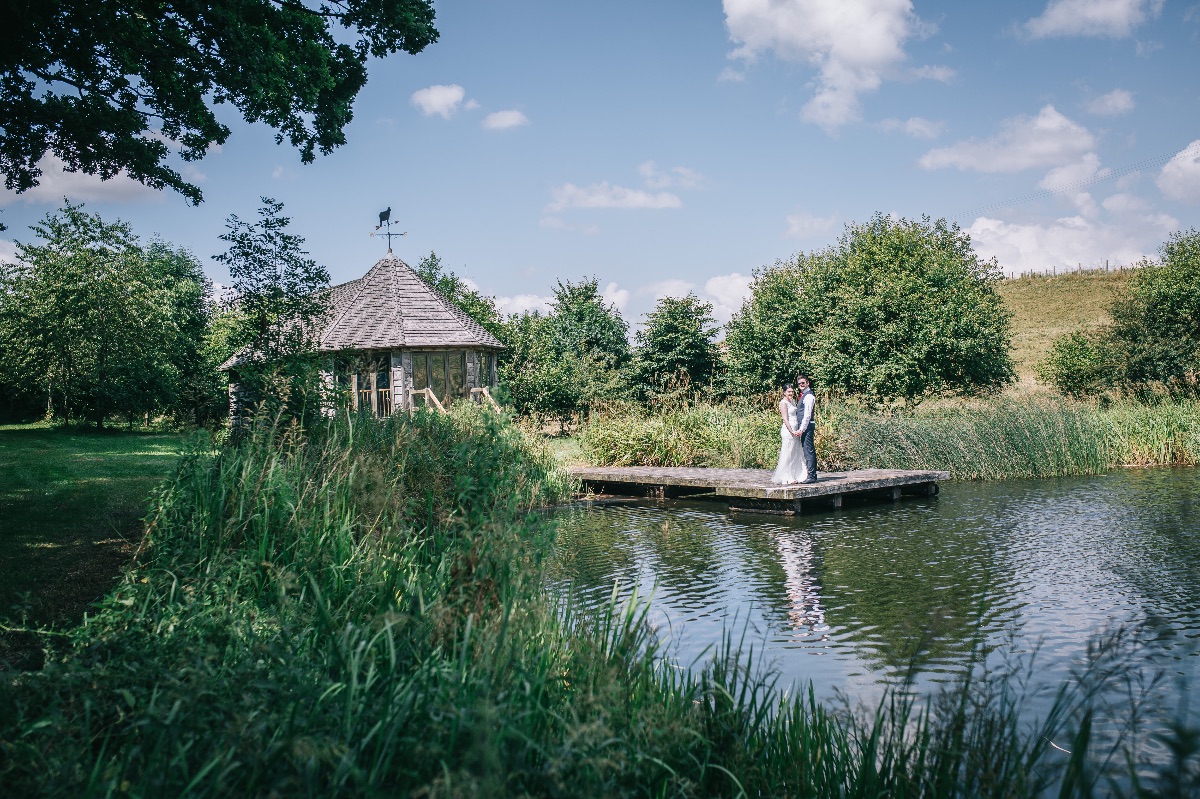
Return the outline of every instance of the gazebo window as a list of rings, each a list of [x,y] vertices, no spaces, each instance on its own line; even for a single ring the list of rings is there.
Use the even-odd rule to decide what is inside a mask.
[[[446,363],[446,354],[443,352],[429,353],[429,386],[432,390],[434,395],[444,402],[444,398],[447,394]]]
[[[460,398],[466,396],[466,351],[435,351],[433,352],[413,352],[412,359],[413,390],[420,391],[428,388],[441,403],[445,404],[456,398]]]

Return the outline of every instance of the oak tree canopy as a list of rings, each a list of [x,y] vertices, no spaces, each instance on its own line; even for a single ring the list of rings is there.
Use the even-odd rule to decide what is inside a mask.
[[[68,171],[80,171],[108,179],[124,169],[130,177],[156,189],[173,188],[194,204],[202,201],[202,191],[165,162],[175,147],[184,161],[196,161],[229,137],[231,130],[217,119],[213,106],[231,103],[248,122],[264,122],[275,129],[277,143],[287,139],[307,163],[345,143],[344,127],[352,120],[352,103],[367,80],[367,61],[401,51],[416,54],[438,39],[431,0],[57,0],[1,0],[3,25],[0,29],[0,167],[8,189],[21,192],[38,185],[43,155],[55,155]]]

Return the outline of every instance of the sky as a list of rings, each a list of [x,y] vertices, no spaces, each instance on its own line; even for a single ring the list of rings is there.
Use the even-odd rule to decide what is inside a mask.
[[[149,190],[121,175],[109,181],[64,172],[47,158],[42,186],[19,196],[0,188],[0,258],[12,258],[15,241],[33,241],[29,227],[70,198],[109,221],[122,218],[143,238],[158,236],[193,252],[218,284],[229,276],[215,260],[229,214],[252,219],[264,195],[282,201],[308,251],[339,283],[359,277],[387,252],[386,241],[372,235],[380,211],[391,208],[397,255],[412,265],[431,252],[511,313],[546,307],[556,282],[593,278],[634,328],[660,297],[695,292],[723,323],[743,304],[754,271],[797,253],[832,245],[848,225],[879,212],[912,219],[945,217],[964,228],[981,258],[994,258],[1006,273],[1132,263],[1155,254],[1171,232],[1200,226],[1200,0],[1014,0],[1002,3],[883,0],[610,0],[599,4],[538,0],[449,0],[435,3],[440,40],[416,56],[400,54],[372,63],[343,147],[307,166],[263,124],[247,125],[227,106],[219,113],[234,131],[228,142],[184,169],[204,192],[205,202],[193,208],[180,195]]]

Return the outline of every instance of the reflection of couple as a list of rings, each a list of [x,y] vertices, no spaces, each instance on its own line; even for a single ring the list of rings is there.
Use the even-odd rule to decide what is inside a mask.
[[[815,399],[807,376],[801,375],[797,378],[796,385],[800,393],[797,400],[796,389],[790,384],[785,385],[783,397],[778,406],[783,423],[781,427],[781,449],[777,467],[770,481],[777,484],[817,483],[816,461],[814,440],[815,424]]]

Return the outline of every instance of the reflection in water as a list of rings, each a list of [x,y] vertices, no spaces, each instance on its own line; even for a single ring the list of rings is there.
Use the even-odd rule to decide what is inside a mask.
[[[812,682],[819,695],[841,690],[864,697],[914,669],[920,686],[943,682],[960,673],[972,659],[1006,646],[1020,655],[1038,649],[1039,676],[1050,682],[1065,678],[1084,656],[1088,640],[1103,628],[1157,619],[1171,637],[1173,670],[1186,677],[1196,668],[1195,644],[1200,635],[1200,469],[1140,469],[1091,478],[949,484],[937,499],[912,499],[897,504],[846,509],[790,519],[727,514],[720,505],[699,503],[635,504],[572,509],[560,513],[560,560],[555,589],[571,587],[581,602],[594,606],[607,602],[616,582],[620,596],[655,586],[650,612],[685,664],[729,633],[740,633],[781,672],[784,683]]]
[[[779,553],[780,563],[786,576],[785,587],[790,606],[788,612],[791,628],[803,637],[817,636],[824,639],[830,627],[826,623],[817,574],[817,560],[812,539],[806,536],[780,534],[776,532],[771,538]]]

